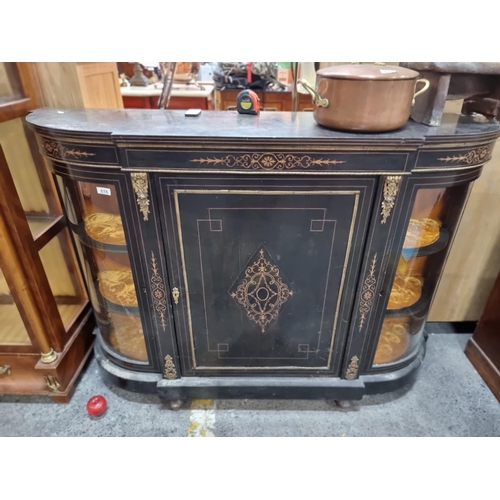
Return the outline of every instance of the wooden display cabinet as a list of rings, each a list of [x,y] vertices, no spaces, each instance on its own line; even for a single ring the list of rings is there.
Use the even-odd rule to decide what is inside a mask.
[[[29,70],[25,63],[0,63],[0,156],[0,394],[34,394],[49,395],[57,402],[68,401],[74,388],[74,383],[91,351],[95,322],[78,266],[71,239],[51,175],[38,151],[34,134],[25,124],[24,115],[37,106]]]
[[[431,302],[472,184],[491,157],[500,129],[497,123],[481,123],[467,116],[434,128],[410,122],[394,133],[358,134],[333,131],[317,125],[311,113],[269,112],[254,116],[208,110],[194,120],[178,110],[66,110],[41,109],[26,118],[36,131],[39,146],[56,178],[82,264],[100,332],[94,349],[103,377],[129,390],[157,392],[177,407],[177,400],[197,398],[291,398],[360,399],[366,394],[394,391],[413,381],[425,354],[424,327]]]

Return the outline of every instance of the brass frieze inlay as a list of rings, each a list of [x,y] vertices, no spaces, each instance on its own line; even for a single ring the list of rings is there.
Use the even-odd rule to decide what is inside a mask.
[[[44,140],[43,144],[47,154],[56,158],[64,159],[69,156],[77,158],[80,157],[87,157],[96,156],[96,154],[78,150],[70,149],[66,147],[61,144],[59,144],[54,141]]]
[[[355,379],[357,376],[359,368],[359,359],[357,356],[353,356],[349,365],[346,371],[346,379],[351,380]]]
[[[165,358],[165,377],[168,379],[175,379],[177,378],[177,374],[176,369],[171,356],[167,355]]]
[[[149,220],[148,219],[149,209],[148,186],[148,177],[146,173],[131,173],[132,185],[137,198],[137,203],[145,221]]]
[[[385,179],[383,191],[383,200],[381,206],[381,216],[382,214],[381,224],[385,224],[392,211],[402,178],[401,176],[386,176]]]
[[[493,146],[489,145],[474,149],[464,154],[444,157],[438,158],[439,161],[450,162],[457,162],[461,161],[468,165],[472,165],[480,163],[486,161],[490,159],[493,148]]]
[[[57,376],[51,375],[44,375],[45,380],[47,385],[52,392],[59,392],[60,383],[56,377]]]
[[[370,269],[369,273],[365,279],[362,287],[360,300],[359,307],[360,316],[359,331],[361,331],[365,321],[367,315],[371,310],[373,303],[375,295],[375,289],[377,281],[375,275],[376,266],[377,260],[377,254],[375,254],[372,260]]]
[[[228,155],[218,158],[195,158],[190,162],[211,164],[215,165],[220,164],[229,167],[241,167],[247,169],[276,170],[288,170],[296,168],[307,168],[314,166],[334,165],[346,163],[346,161],[325,159],[321,158],[314,158],[308,155],[300,155],[277,153],[253,153],[255,154],[232,155]]]
[[[249,319],[257,324],[261,329],[262,333],[265,333],[265,327],[279,316],[280,311],[283,306],[293,294],[289,287],[285,284],[280,276],[280,271],[278,267],[264,257],[264,249],[260,249],[258,258],[245,269],[244,277],[239,278],[233,287],[238,286],[230,294],[245,310]]]
[[[151,286],[151,291],[153,302],[154,307],[160,318],[160,321],[164,332],[166,327],[165,318],[165,314],[167,307],[165,289],[163,281],[158,271],[156,260],[153,251],[151,258],[152,271],[153,273],[150,280]]]

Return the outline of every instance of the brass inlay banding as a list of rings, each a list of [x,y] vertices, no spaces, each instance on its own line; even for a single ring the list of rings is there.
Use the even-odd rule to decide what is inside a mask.
[[[67,156],[76,158],[81,157],[87,157],[96,156],[96,153],[89,153],[89,152],[72,149],[70,149],[54,141],[44,140],[43,144],[46,152],[50,157],[65,159]]]
[[[458,154],[451,156],[436,158],[440,161],[447,162],[462,162],[468,165],[474,165],[490,159],[493,149],[494,145],[488,145],[474,149],[462,154]]]
[[[377,260],[377,252],[372,259],[370,270],[369,273],[363,282],[363,286],[361,292],[359,307],[360,317],[359,328],[360,332],[365,322],[366,315],[371,311],[375,295],[375,289],[377,281],[375,276],[375,272]]]
[[[163,331],[165,331],[166,326],[165,319],[165,315],[167,307],[165,289],[162,278],[159,274],[158,270],[155,256],[153,252],[151,252],[151,260],[152,270],[153,274],[150,280],[151,286],[151,292],[153,300],[154,307],[159,316]]]
[[[295,168],[301,168],[305,169],[314,166],[333,165],[347,163],[343,160],[334,160],[319,158],[314,158],[308,155],[299,155],[280,153],[249,153],[241,155],[228,155],[218,158],[214,157],[198,158],[191,160],[191,162],[213,164],[220,164],[229,167],[241,167],[246,169],[277,170],[289,170]]]

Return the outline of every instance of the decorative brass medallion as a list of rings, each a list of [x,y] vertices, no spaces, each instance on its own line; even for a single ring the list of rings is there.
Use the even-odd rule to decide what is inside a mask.
[[[177,374],[176,369],[171,356],[167,355],[165,358],[165,377],[168,379],[173,379],[177,378]]]
[[[159,275],[155,256],[152,251],[151,261],[152,269],[153,274],[150,280],[151,286],[151,292],[153,300],[154,307],[160,318],[161,324],[164,331],[166,326],[165,321],[165,314],[167,307],[165,289],[161,276]]]
[[[212,164],[221,164],[228,167],[241,167],[247,169],[278,170],[289,170],[295,168],[302,168],[306,169],[312,166],[334,165],[346,163],[346,161],[325,159],[321,158],[314,158],[308,155],[300,155],[277,153],[253,153],[255,154],[229,155],[219,158],[198,158],[191,160],[191,162]]]
[[[147,173],[132,173],[131,176],[133,188],[136,194],[137,198],[137,203],[141,212],[142,212],[144,221],[148,220],[149,209],[148,186],[148,180]]]
[[[62,145],[52,141],[45,140],[43,144],[45,150],[48,155],[58,158],[64,159],[69,156],[76,157],[74,158],[83,157],[95,156],[95,153],[90,153],[85,151],[81,151],[73,149],[70,149]]]
[[[289,287],[285,284],[280,276],[280,270],[271,260],[270,256],[265,257],[265,252],[263,248],[258,251],[259,257],[245,269],[244,274],[237,279],[229,291],[231,295],[245,310],[249,319],[257,324],[261,328],[261,332],[265,334],[265,327],[279,316],[280,311],[283,306],[293,294]]]
[[[492,152],[493,148],[492,144],[474,149],[465,154],[438,158],[439,161],[450,162],[454,162],[463,161],[466,165],[471,165],[479,163],[486,161],[490,159]]]
[[[382,207],[381,214],[382,215],[381,224],[385,224],[392,211],[399,188],[402,177],[400,176],[386,176],[383,191],[383,200],[381,206]]]
[[[363,283],[360,300],[359,307],[360,317],[359,330],[360,332],[365,322],[366,316],[370,311],[372,307],[375,294],[375,289],[377,281],[375,277],[375,272],[377,260],[377,254],[375,254],[372,260],[370,269],[369,273],[365,279]]]
[[[357,356],[353,356],[351,359],[350,363],[346,371],[346,379],[351,380],[355,379],[357,376],[359,368],[359,359]]]
[[[58,392],[60,385],[59,381],[57,380],[56,376],[52,375],[44,375],[45,380],[47,385],[52,392]]]

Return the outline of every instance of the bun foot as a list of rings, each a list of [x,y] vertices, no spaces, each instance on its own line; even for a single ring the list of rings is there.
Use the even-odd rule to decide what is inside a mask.
[[[174,411],[178,411],[182,406],[183,402],[183,400],[170,400],[168,403],[170,407],[170,409]]]

